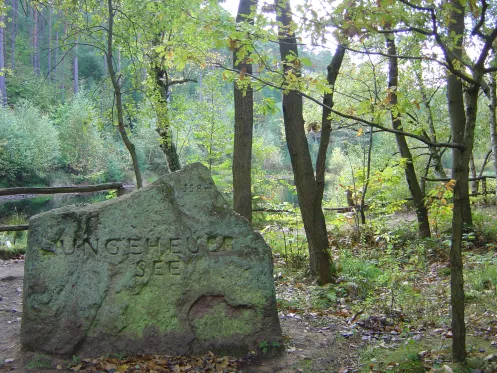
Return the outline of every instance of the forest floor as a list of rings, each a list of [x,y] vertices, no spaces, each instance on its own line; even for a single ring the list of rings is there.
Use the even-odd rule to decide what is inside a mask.
[[[361,284],[355,284],[342,277],[334,287],[319,287],[306,278],[305,271],[293,272],[283,258],[275,256],[275,274],[280,320],[285,342],[285,351],[272,355],[271,346],[261,346],[261,353],[268,356],[264,359],[233,359],[207,355],[203,357],[134,357],[114,356],[98,359],[75,357],[70,361],[57,360],[47,356],[22,353],[20,347],[20,326],[22,311],[23,257],[15,259],[0,261],[0,372],[18,371],[53,373],[58,372],[95,371],[116,373],[127,372],[184,372],[301,373],[328,372],[344,373],[361,372],[455,372],[490,373],[497,372],[497,308],[495,302],[487,299],[496,298],[495,282],[485,284],[490,297],[474,301],[481,295],[469,293],[469,297],[476,307],[467,307],[469,366],[462,370],[450,363],[451,334],[448,313],[448,287],[447,263],[434,263],[413,277],[405,273],[398,273],[399,286],[387,287],[369,297],[359,296]],[[402,290],[402,286],[415,278],[412,295]],[[465,263],[470,269],[472,265],[481,265],[481,260],[473,258]],[[495,254],[490,253],[490,264],[494,264]],[[359,271],[367,272],[369,267],[362,267]]]

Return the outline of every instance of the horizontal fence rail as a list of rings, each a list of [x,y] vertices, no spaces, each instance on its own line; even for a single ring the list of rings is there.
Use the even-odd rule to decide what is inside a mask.
[[[28,224],[25,225],[18,225],[10,226],[0,225],[0,232],[11,231],[22,231],[30,229]]]
[[[103,184],[92,185],[86,186],[75,186],[53,187],[22,187],[8,188],[0,189],[0,196],[4,196],[24,194],[48,194],[81,193],[85,193],[108,190],[118,190],[118,195],[121,190],[121,195],[125,188],[123,183],[105,183]]]
[[[117,190],[117,195],[120,196],[124,193],[126,186],[122,183],[115,182],[117,183],[107,183],[84,186],[74,186],[52,187],[20,187],[0,189],[0,197],[4,196],[19,195],[43,195],[58,194],[81,193],[88,193],[109,190]],[[22,231],[30,229],[28,224],[22,225],[0,225],[0,232],[13,231]]]

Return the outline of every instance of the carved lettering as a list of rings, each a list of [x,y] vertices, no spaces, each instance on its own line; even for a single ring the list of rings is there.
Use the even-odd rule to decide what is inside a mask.
[[[208,190],[212,189],[212,186],[210,185],[190,183],[184,183],[181,189],[182,192],[185,193],[196,193],[200,192],[204,190]]]
[[[147,251],[149,252],[153,252],[151,251],[156,250],[158,253],[158,257],[159,257],[163,254],[161,251],[160,238],[156,238],[156,239],[154,242],[152,239],[148,238],[146,239],[146,243]]]
[[[99,239],[97,237],[96,241],[96,245],[93,244],[89,238],[84,238],[82,244],[83,245],[85,249],[88,248],[90,249],[88,252],[92,251],[96,256],[98,253],[98,243]],[[86,249],[85,251],[86,253]]]
[[[128,238],[128,244],[129,252],[132,254],[143,254],[143,246],[141,243],[142,239],[140,238]]]
[[[232,246],[233,238],[229,236],[209,236],[207,239],[207,245],[209,252],[227,252],[232,251]]]
[[[162,266],[164,262],[161,260],[154,260],[153,263],[153,274],[159,276],[160,276],[164,275],[163,268],[163,266]]]
[[[120,250],[121,243],[124,239],[116,238],[106,239],[104,246],[105,251],[109,254],[111,255],[115,255],[119,254]]]
[[[63,239],[61,239],[56,243],[56,247],[61,249],[63,253],[67,255],[71,255],[74,254],[76,247],[74,246],[77,246],[73,243],[72,247],[68,245],[65,245]],[[67,247],[68,246],[70,247]]]
[[[180,268],[181,262],[179,261],[169,261],[169,273],[172,275],[176,276],[181,275],[181,266]]]
[[[148,255],[157,260],[169,255],[178,255],[190,253],[197,254],[201,252],[220,253],[222,252],[227,253],[233,251],[233,237],[220,235],[204,235],[196,238],[192,237],[179,238],[181,237],[145,238],[141,237],[113,238],[104,239],[100,245],[98,238],[92,239],[88,237],[76,243],[75,238],[72,244],[68,245],[68,239],[60,239],[51,243],[54,252],[58,252],[67,255],[73,255],[76,249],[81,249],[85,252],[95,255],[125,256],[130,255]]]
[[[135,276],[138,277],[144,277],[145,275],[146,264],[145,261],[141,260],[136,264],[137,273],[135,273]]]
[[[187,246],[190,252],[194,254],[198,253],[199,251],[199,247],[196,241],[191,238],[192,237],[187,237]]]
[[[171,253],[173,253],[177,254],[182,252],[181,249],[180,245],[181,243],[181,239],[179,238],[170,238],[170,245]]]

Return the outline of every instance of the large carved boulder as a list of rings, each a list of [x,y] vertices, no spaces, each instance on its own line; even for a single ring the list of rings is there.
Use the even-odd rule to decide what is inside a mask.
[[[213,351],[232,354],[241,354],[256,347],[261,342],[280,341],[281,334],[275,301],[272,259],[270,249],[259,234],[254,232],[249,222],[234,212],[216,188],[208,170],[200,164],[194,164],[167,176],[145,188],[116,199],[84,207],[70,206],[31,217],[25,267],[24,299],[21,335],[23,349],[65,356],[75,355],[98,356],[106,353],[191,354]]]

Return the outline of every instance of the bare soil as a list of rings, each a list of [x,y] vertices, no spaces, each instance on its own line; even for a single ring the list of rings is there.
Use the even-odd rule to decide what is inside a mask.
[[[238,372],[247,373],[339,372],[343,373],[354,370],[358,363],[358,349],[362,343],[360,337],[344,335],[343,330],[347,325],[344,320],[336,317],[310,314],[296,314],[289,311],[280,313],[280,319],[285,341],[285,351],[272,356],[270,347],[266,352],[266,358],[255,360],[241,367]],[[23,267],[25,262],[21,259],[0,261],[0,372],[14,371],[19,372],[38,372],[49,373],[75,371],[67,369],[69,362],[50,358],[51,368],[45,368],[37,367],[37,355],[21,351],[20,344],[20,334],[22,311]],[[54,369],[58,364],[60,369]]]

